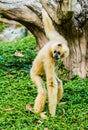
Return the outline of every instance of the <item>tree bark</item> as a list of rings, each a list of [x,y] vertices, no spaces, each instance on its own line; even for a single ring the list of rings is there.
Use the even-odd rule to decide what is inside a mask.
[[[44,28],[43,28],[41,11],[43,7],[45,9],[51,18],[55,27],[56,30],[67,39],[70,50],[70,54],[68,58],[64,60],[64,63],[65,67],[69,69],[71,75],[74,74],[78,74],[81,78],[85,78],[87,76],[88,70],[88,4],[87,0],[82,0],[84,1],[78,0],[69,0],[39,0],[7,0],[0,0],[0,7],[2,8],[0,12],[0,14],[3,14],[3,17],[13,20],[17,21],[22,24],[30,30],[35,37],[38,44],[37,50],[41,49],[42,47],[48,40],[47,36],[46,36]]]

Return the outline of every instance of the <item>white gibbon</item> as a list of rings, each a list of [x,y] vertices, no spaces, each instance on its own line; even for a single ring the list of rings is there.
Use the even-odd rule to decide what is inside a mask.
[[[62,98],[63,92],[62,81],[56,76],[55,69],[55,63],[57,60],[66,58],[69,54],[69,49],[67,43],[67,41],[56,31],[54,27],[51,19],[48,15],[46,11],[43,8],[42,13],[42,15],[44,27],[46,35],[47,36],[49,40],[39,52],[34,60],[32,67],[30,72],[31,78],[35,85],[36,85],[38,94],[35,100],[34,109],[34,113],[41,113],[43,111],[46,99],[46,95],[48,94],[49,107],[49,111],[52,117],[53,115],[54,117],[56,110],[56,105],[61,102],[60,101]],[[44,86],[43,82],[42,75],[44,75],[46,76],[46,80],[47,90]]]

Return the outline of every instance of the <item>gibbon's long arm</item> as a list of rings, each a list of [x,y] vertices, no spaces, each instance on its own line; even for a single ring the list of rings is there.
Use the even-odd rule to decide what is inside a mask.
[[[43,22],[46,35],[50,41],[51,40],[59,41],[63,42],[67,44],[67,42],[55,29],[51,19],[45,10],[46,9],[42,9],[42,18]]]

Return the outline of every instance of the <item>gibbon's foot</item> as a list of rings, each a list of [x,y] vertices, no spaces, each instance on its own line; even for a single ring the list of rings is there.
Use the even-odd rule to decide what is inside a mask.
[[[29,104],[26,105],[26,110],[33,113],[34,114],[35,114],[31,105]],[[39,114],[42,119],[47,119],[46,112],[42,112]]]
[[[58,105],[62,105],[68,103],[66,102],[59,102]]]
[[[42,94],[38,94],[35,100],[34,109],[34,113],[38,114],[42,112],[43,111],[46,99],[46,93],[40,93]]]

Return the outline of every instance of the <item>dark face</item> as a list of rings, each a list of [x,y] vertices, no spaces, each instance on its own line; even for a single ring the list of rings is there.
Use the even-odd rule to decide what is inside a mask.
[[[53,52],[53,56],[55,60],[61,59],[60,58],[62,54],[62,48],[61,50],[62,46],[61,44],[57,44],[54,49]]]
[[[69,52],[69,51],[68,47],[63,44],[63,45],[59,43],[60,44],[57,43],[55,44],[53,44],[52,49],[52,53],[53,57],[55,60],[62,59],[62,60],[68,56]]]
[[[53,56],[55,60],[58,60],[60,58],[61,54],[61,52],[57,50],[55,50]]]

